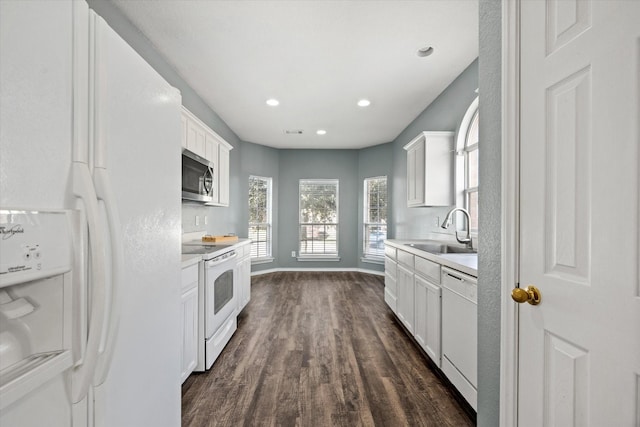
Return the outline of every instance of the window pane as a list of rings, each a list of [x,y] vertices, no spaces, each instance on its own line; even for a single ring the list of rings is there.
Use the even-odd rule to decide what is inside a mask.
[[[337,254],[337,225],[317,224],[313,225],[300,225],[300,255],[316,254],[320,255]]]
[[[465,146],[471,146],[475,144],[478,144],[479,140],[479,115],[480,114],[476,113],[472,120],[472,122],[470,123],[466,141]]]
[[[373,256],[377,256],[381,257],[384,256],[384,241],[386,238],[387,229],[386,225],[372,224],[366,224],[365,227],[365,232],[364,236],[365,244],[365,255]]]
[[[299,251],[300,255],[337,255],[338,197],[338,180],[300,180],[300,226]]]
[[[370,256],[380,257],[384,256],[384,240],[386,239],[387,201],[387,177],[365,178],[364,222],[363,247],[363,253],[365,257]]]
[[[468,184],[467,188],[472,188],[478,186],[478,158],[479,152],[477,148],[468,153]]]
[[[249,179],[249,231],[248,236],[251,241],[251,257],[271,257],[271,226],[270,222],[271,214],[271,178],[264,178],[251,176]]]
[[[470,230],[478,230],[478,193],[479,192],[475,191],[468,194],[468,209],[470,216]]]

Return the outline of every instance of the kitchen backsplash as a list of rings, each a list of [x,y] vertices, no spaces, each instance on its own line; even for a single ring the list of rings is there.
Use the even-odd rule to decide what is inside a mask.
[[[183,202],[182,205],[182,233],[187,233],[199,231],[206,232],[212,217],[212,212],[214,208],[208,207],[200,204]]]

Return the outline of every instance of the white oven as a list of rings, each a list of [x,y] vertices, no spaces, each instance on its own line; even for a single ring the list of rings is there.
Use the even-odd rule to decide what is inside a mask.
[[[217,251],[203,256],[203,279],[200,284],[200,301],[199,353],[197,370],[201,371],[210,368],[232,336],[237,327],[237,281],[235,277],[235,271],[237,252],[232,249],[225,252]]]

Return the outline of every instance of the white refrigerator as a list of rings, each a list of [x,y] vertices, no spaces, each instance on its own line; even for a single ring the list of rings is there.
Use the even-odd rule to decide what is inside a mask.
[[[39,282],[18,286],[4,279],[0,286],[0,313],[10,313],[0,319],[0,348],[12,315],[27,322],[34,313],[50,313],[49,325],[42,331],[27,328],[33,341],[48,334],[62,334],[60,353],[71,356],[71,366],[41,384],[34,381],[27,368],[15,369],[3,365],[0,374],[0,426],[87,426],[180,426],[180,333],[179,329],[181,202],[180,95],[120,37],[81,0],[37,1],[0,1],[0,210],[67,212],[72,219],[71,235],[60,230],[57,238],[71,241],[72,271],[61,275],[58,300],[63,309],[59,319],[39,292],[29,293]],[[11,311],[18,301],[27,309]],[[47,293],[51,282],[47,279],[41,289]],[[16,225],[0,224],[6,231]]]

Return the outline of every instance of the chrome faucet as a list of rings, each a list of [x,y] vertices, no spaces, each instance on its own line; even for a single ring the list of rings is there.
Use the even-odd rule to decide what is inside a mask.
[[[466,216],[467,226],[466,237],[462,238],[458,237],[458,232],[456,229],[455,234],[456,240],[460,243],[464,243],[468,249],[472,249],[472,240],[470,236],[470,216],[467,210],[460,208],[454,208],[449,211],[441,225],[441,228],[446,229],[452,224],[452,220],[453,214],[457,211],[461,212]]]

